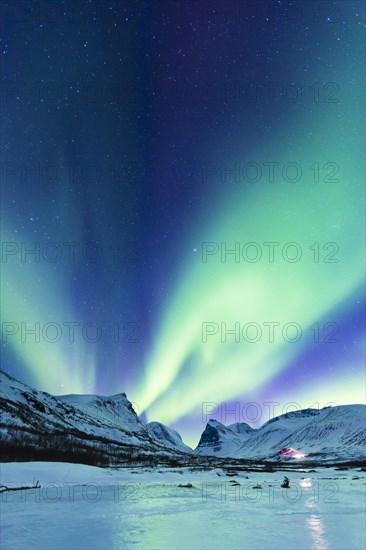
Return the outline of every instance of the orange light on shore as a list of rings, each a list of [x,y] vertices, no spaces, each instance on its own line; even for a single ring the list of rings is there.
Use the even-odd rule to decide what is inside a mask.
[[[281,455],[290,458],[301,459],[309,455],[306,454],[308,453],[303,453],[293,448],[284,448],[279,451],[280,456]]]

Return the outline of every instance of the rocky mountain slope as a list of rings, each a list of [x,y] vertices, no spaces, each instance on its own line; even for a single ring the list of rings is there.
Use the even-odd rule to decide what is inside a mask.
[[[191,453],[192,449],[183,443],[181,436],[178,432],[158,422],[151,422],[147,424],[147,427],[152,436],[166,446],[176,450],[177,449],[186,452]]]
[[[163,462],[171,463],[180,459],[193,461],[211,457],[236,459],[281,461],[299,459],[323,462],[336,461],[361,461],[365,459],[366,437],[366,405],[350,405],[295,411],[273,418],[256,430],[243,422],[226,426],[215,420],[209,421],[194,452],[184,444],[180,436],[176,431],[157,422],[144,423],[138,416],[124,393],[107,397],[96,395],[73,395],[54,396],[37,390],[16,380],[0,370],[0,411],[1,415],[0,434],[3,460],[57,460],[102,465],[117,465],[141,462],[151,465]]]
[[[240,424],[242,430],[238,430],[238,424],[226,426],[214,420],[209,421],[195,450],[195,454],[252,459],[286,460],[294,457],[327,460],[343,460],[364,459],[366,446],[366,405],[342,405],[344,406],[328,407],[321,409],[308,409],[292,412],[273,418],[257,429],[253,429],[244,423]],[[294,452],[280,453],[285,448],[291,448]]]
[[[174,453],[181,453],[180,449],[175,449],[172,441],[167,447],[163,441],[155,436],[136,414],[131,404],[123,393],[108,397],[93,395],[68,395],[56,397],[42,391],[38,391],[0,371],[0,410],[1,414],[0,435],[4,458],[19,460],[23,457],[37,459],[61,459],[91,463],[116,463],[133,458],[146,460],[155,455],[170,457]]]

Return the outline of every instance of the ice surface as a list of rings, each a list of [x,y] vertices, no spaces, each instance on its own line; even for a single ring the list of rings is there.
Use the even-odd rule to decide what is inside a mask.
[[[360,550],[365,548],[365,505],[366,473],[355,470],[339,471],[320,467],[315,473],[293,472],[257,473],[243,473],[232,479],[219,470],[201,472],[185,469],[144,471],[103,469],[79,464],[30,462],[26,463],[6,463],[1,465],[1,483],[10,486],[29,485],[39,480],[41,489],[2,493],[1,520],[1,550],[44,549],[171,549],[262,549]],[[285,473],[290,479],[290,490],[283,490],[280,486]],[[188,482],[194,484],[192,489],[177,487]],[[263,489],[252,489],[258,483]]]

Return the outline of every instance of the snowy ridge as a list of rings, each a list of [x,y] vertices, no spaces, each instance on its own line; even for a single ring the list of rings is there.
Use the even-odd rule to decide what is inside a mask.
[[[124,393],[113,395],[108,397],[96,395],[73,395],[53,396],[47,393],[38,391],[0,371],[0,410],[1,416],[0,437],[6,459],[61,460],[103,464],[118,463],[135,458],[139,460],[156,457],[192,457],[192,449],[185,445],[177,432],[158,422],[144,423],[138,416]],[[193,455],[224,457],[253,460],[287,460],[304,456],[309,460],[324,461],[357,461],[365,459],[366,436],[366,405],[345,405],[320,409],[306,409],[289,413],[273,418],[256,430],[245,423],[237,423],[227,426],[215,420],[209,420]],[[292,452],[279,452],[288,449]]]
[[[215,420],[211,419],[206,426],[199,443],[195,451],[195,454],[223,456],[231,456],[243,443],[245,441],[249,439],[253,430],[248,424],[243,423],[238,423],[228,426],[226,426]]]
[[[132,405],[123,393],[107,397],[95,395],[68,395],[56,397],[42,391],[38,391],[0,371],[0,408],[1,416],[0,435],[1,441],[9,455],[17,457],[24,449],[24,454],[46,450],[50,453],[54,452],[80,456],[87,455],[90,450],[102,455],[125,456],[132,452],[136,455],[165,453],[169,457],[173,452],[182,453],[171,443],[166,447],[161,439],[156,438],[135,412]]]
[[[125,394],[122,393],[108,397],[96,395],[83,395],[73,394],[57,396],[58,401],[70,405],[91,419],[94,424],[107,427],[118,435],[119,430],[134,436],[138,434],[145,438],[149,438],[149,433],[145,426],[135,412],[132,405],[128,400]],[[138,444],[138,438],[133,442]]]
[[[273,418],[256,430],[243,423],[236,424],[229,426],[225,426],[217,421],[210,420],[205,429],[195,450],[195,454],[238,458],[279,460],[288,458],[279,456],[279,451],[284,448],[294,448],[310,458],[316,458],[324,460],[361,460],[365,458],[366,434],[366,405],[356,405],[331,406],[321,409],[307,409],[292,412]]]
[[[174,449],[178,449],[182,451],[191,453],[192,449],[183,443],[181,436],[178,432],[158,422],[151,422],[147,424],[147,427],[152,436],[163,443],[165,446],[170,447]]]

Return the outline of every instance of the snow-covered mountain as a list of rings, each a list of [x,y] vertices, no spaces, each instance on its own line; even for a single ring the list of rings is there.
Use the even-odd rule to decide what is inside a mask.
[[[152,439],[145,425],[135,412],[132,405],[128,400],[126,394],[122,393],[107,397],[96,395],[82,395],[74,394],[55,396],[58,401],[74,408],[87,418],[90,424],[92,433],[98,433],[101,428],[103,430],[101,434],[111,439],[117,438],[135,444]]]
[[[36,390],[0,371],[0,437],[4,460],[60,460],[105,465],[136,461],[152,463],[179,458],[194,460],[198,459],[197,455],[223,457],[235,459],[286,460],[297,458],[306,458],[318,461],[348,461],[365,459],[366,433],[366,405],[348,405],[291,412],[272,419],[256,430],[243,422],[226,426],[215,420],[209,421],[192,456],[192,450],[185,445],[177,432],[157,422],[146,424],[139,418],[124,393],[107,397],[95,395],[71,395],[55,396]]]
[[[148,430],[154,438],[158,440],[166,446],[174,449],[182,450],[180,451],[191,453],[192,449],[183,443],[181,436],[178,432],[158,422],[151,422],[147,424]]]
[[[291,453],[280,454],[281,449],[290,448],[297,451],[299,456],[305,454],[304,458],[324,460],[342,460],[365,459],[366,441],[366,405],[342,405],[344,406],[328,407],[321,409],[306,409],[292,412],[273,418],[257,429],[253,429],[243,422],[226,426],[215,420],[210,420],[205,429],[195,450],[195,454],[250,459],[259,459],[288,460]]]
[[[242,423],[237,423],[227,426],[211,418],[201,436],[199,443],[195,451],[196,454],[230,457],[244,442],[250,438],[252,433],[254,430],[248,424]]]
[[[95,395],[77,395],[53,396],[42,391],[38,391],[0,371],[0,409],[1,415],[0,436],[6,457],[18,456],[43,457],[45,453],[50,458],[67,458],[73,461],[78,459],[82,462],[86,456],[106,462],[110,459],[116,462],[125,458],[149,456],[160,454],[170,456],[173,452],[181,453],[182,440],[175,449],[173,440],[167,445],[145,425],[135,412],[132,405],[123,393],[107,397]]]

